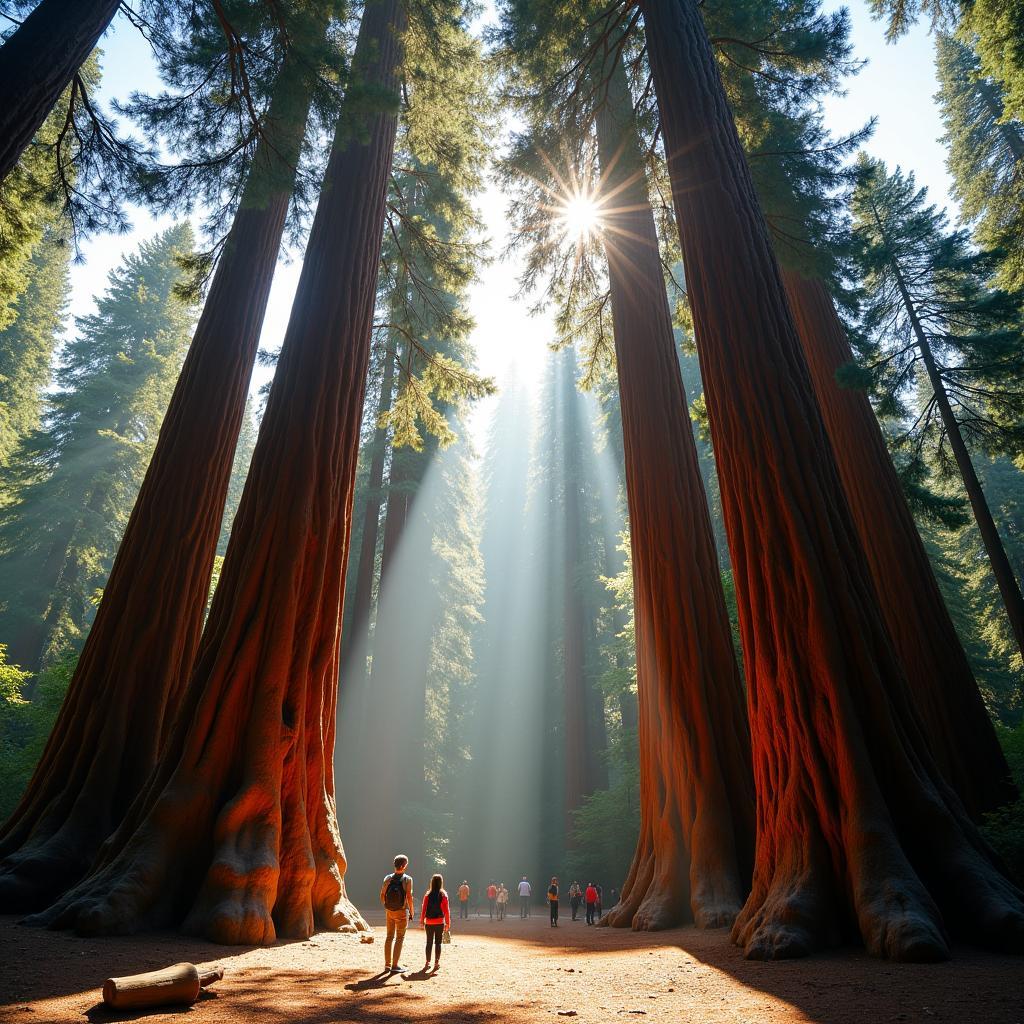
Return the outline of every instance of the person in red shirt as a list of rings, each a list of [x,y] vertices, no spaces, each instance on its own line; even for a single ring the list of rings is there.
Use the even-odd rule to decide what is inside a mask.
[[[426,961],[423,969],[424,973],[430,968],[431,946],[435,946],[434,963],[434,971],[438,971],[441,952],[442,938],[445,931],[450,929],[450,913],[448,896],[443,887],[443,878],[441,874],[434,874],[431,879],[429,889],[422,902],[420,920],[426,931]]]
[[[497,885],[493,881],[487,886],[487,895],[489,906],[490,917],[492,921],[496,914]]]
[[[589,926],[595,923],[595,915],[598,899],[597,889],[592,882],[587,885],[585,893],[586,911],[586,922]]]

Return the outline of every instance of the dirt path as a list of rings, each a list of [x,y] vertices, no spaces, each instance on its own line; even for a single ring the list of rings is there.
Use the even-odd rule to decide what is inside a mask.
[[[472,919],[456,930],[443,955],[440,974],[381,977],[383,936],[378,926],[373,944],[362,944],[354,937],[323,933],[308,941],[254,949],[225,948],[168,934],[92,940],[16,926],[12,918],[0,918],[0,1021],[18,1024],[123,1020],[204,1024],[378,1024],[401,1021],[486,1022],[577,1022],[642,1021],[646,1024],[741,1024],[816,1022],[824,1024],[914,1022],[961,1024],[1024,1024],[1024,961],[961,948],[950,964],[900,965],[878,962],[852,950],[787,964],[747,963],[723,934],[686,929],[652,935],[593,928],[564,919],[556,932],[538,915],[525,922],[513,917],[502,923]],[[103,1010],[99,992],[104,977],[153,969],[183,960],[225,966],[225,976],[214,992],[189,1010],[121,1016]],[[423,934],[410,930],[403,960],[416,971],[422,964]]]

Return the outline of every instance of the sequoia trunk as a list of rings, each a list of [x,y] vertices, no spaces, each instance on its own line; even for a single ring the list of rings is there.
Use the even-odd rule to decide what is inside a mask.
[[[732,933],[750,957],[792,957],[839,938],[844,925],[856,925],[869,951],[899,959],[929,960],[948,955],[945,928],[990,946],[1024,947],[1024,905],[1020,894],[994,867],[992,855],[933,761],[879,611],[864,554],[855,533],[765,224],[695,0],[640,0],[683,253],[734,572],[748,688],[757,808],[757,842],[752,890]]]
[[[783,283],[859,539],[867,558],[880,606],[938,765],[975,819],[1012,799],[1015,793],[1002,749],[940,591],[869,400],[862,391],[839,387],[835,372],[853,359],[847,337],[824,282],[783,268]]]
[[[741,682],[735,658],[708,509],[679,364],[655,228],[624,70],[616,65],[608,86],[608,100],[598,119],[598,139],[606,199],[602,213],[611,295],[623,434],[633,573],[639,715],[641,829],[637,849],[617,907],[605,918],[611,925],[646,929],[667,928],[691,920],[704,927],[732,923],[746,894],[753,852],[753,787]]]
[[[355,472],[388,181],[397,123],[393,108],[360,103],[343,106],[280,358],[221,575],[190,682],[158,766],[89,874],[40,919],[55,925],[104,934],[177,922],[218,942],[253,944],[309,935],[315,927],[366,927],[344,892],[345,859],[334,810],[333,758],[340,624]],[[373,0],[366,4],[353,59],[349,95],[396,92],[405,18],[400,0]]]
[[[63,706],[25,796],[0,835],[0,903],[21,910],[42,908],[86,872],[100,845],[117,826],[153,767],[193,665],[200,635],[230,475],[260,333],[294,182],[295,166],[305,131],[310,95],[299,59],[286,60],[242,200],[160,432],[159,438]]]
[[[0,183],[10,173],[63,92],[91,52],[117,12],[122,0],[42,0],[0,48],[0,96],[5,97],[0,109]]]

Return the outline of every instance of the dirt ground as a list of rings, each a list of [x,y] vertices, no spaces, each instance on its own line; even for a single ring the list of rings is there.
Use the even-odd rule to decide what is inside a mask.
[[[306,941],[252,949],[222,947],[169,934],[93,940],[18,926],[13,918],[0,918],[0,1021],[21,1024],[129,1020],[199,1024],[321,1024],[426,1021],[521,1024],[572,1019],[583,1022],[643,1020],[646,1024],[745,1024],[926,1022],[930,1024],[1024,1024],[1024,959],[992,956],[962,947],[951,962],[934,965],[899,965],[880,962],[852,949],[801,961],[767,964],[746,962],[724,933],[684,929],[654,934],[594,928],[563,918],[557,931],[550,928],[539,907],[532,919],[491,923],[486,917],[457,923],[437,975],[418,973],[423,961],[423,931],[409,930],[403,962],[413,969],[404,975],[381,976],[383,932],[377,919],[372,945],[351,936],[324,933]],[[155,969],[181,961],[224,966],[225,978],[193,1008],[118,1015],[103,1008],[99,993],[104,978]]]

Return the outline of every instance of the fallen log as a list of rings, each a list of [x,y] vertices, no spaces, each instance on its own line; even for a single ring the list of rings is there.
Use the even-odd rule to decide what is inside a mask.
[[[106,1005],[118,1009],[144,1008],[165,1005],[190,1005],[196,1002],[202,989],[223,978],[223,968],[217,967],[202,972],[192,963],[180,963],[163,969],[119,978],[108,978],[103,984],[103,1000]]]

